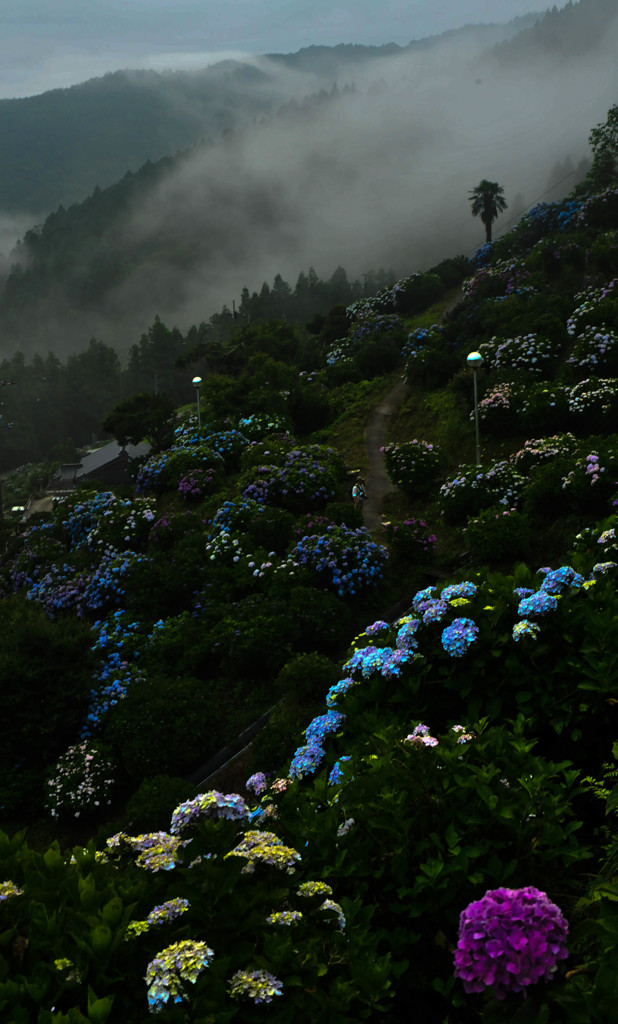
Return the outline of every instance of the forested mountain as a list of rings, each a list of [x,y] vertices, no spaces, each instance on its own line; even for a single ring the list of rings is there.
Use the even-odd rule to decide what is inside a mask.
[[[33,97],[0,101],[0,210],[45,214],[57,205],[86,199],[95,186],[107,187],[128,171],[136,171],[148,160],[154,161],[207,139],[218,140],[223,134],[275,115],[282,105],[338,83],[340,88],[354,80],[355,74],[370,75],[372,65],[393,55],[435,52],[457,39],[462,44],[473,38],[476,46],[489,46],[508,37],[535,18],[529,15],[504,26],[481,26],[402,45],[374,46],[347,45],[307,47],[293,54],[272,54],[243,61],[226,60],[199,71],[162,73],[130,70],[111,73],[70,88],[53,90]]]
[[[252,110],[220,138],[146,164],[79,203],[59,207],[41,225],[30,230],[12,255],[13,265],[0,295],[0,334],[3,356],[15,351],[66,354],[85,348],[93,336],[125,355],[156,314],[184,332],[224,306],[240,303],[243,286],[251,293],[278,274],[293,282],[312,265],[325,280],[342,264],[353,282],[378,266],[392,267],[397,274],[426,269],[453,251],[472,253],[481,240],[464,198],[480,175],[503,184],[508,205],[502,224],[544,196],[555,166],[577,166],[586,154],[589,125],[602,119],[615,98],[618,70],[610,45],[611,27],[605,23],[604,44],[592,55],[582,52],[572,31],[561,32],[561,60],[549,68],[543,52],[529,44],[537,63],[503,67],[489,43],[491,35],[471,29],[405,48],[317,47],[286,57],[272,57],[252,67],[225,64],[204,73],[204,80],[221,81],[215,111],[220,129],[230,109],[229,97],[249,94]],[[599,8],[600,0],[585,0],[551,14],[552,24],[565,26]],[[133,86],[145,96],[145,82],[156,83],[161,98],[164,78],[136,75]],[[171,77],[173,81],[199,94],[199,78]],[[117,88],[120,103],[122,76],[109,76],[107,96]],[[70,96],[99,95],[97,82]],[[281,82],[288,98],[277,106],[273,99]],[[197,99],[178,123],[195,116]],[[560,186],[564,195],[574,183],[566,176]],[[545,32],[543,20],[530,33]],[[328,88],[307,91],[328,80]]]

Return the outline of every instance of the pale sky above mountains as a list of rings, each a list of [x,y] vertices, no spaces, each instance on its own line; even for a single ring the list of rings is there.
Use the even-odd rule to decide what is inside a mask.
[[[540,0],[0,0],[0,98],[23,97],[70,86],[121,68],[183,69],[201,67],[213,61],[244,54],[289,53],[311,45],[334,45],[341,43],[407,45],[410,41],[471,24],[504,22],[525,14],[544,11],[549,5]],[[567,0],[559,0],[556,6],[563,7]]]

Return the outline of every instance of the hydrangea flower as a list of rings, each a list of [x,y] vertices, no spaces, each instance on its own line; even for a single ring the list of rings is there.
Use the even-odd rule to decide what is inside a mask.
[[[558,569],[547,573],[540,587],[540,590],[553,595],[560,594],[564,590],[568,588],[577,588],[581,587],[584,581],[584,577],[569,566],[563,566]]]
[[[325,899],[322,904],[318,908],[319,911],[331,911],[336,914],[339,923],[339,927],[343,932],[346,923],[345,916],[341,907],[340,904],[330,899]]]
[[[359,684],[349,676],[340,680],[329,689],[326,696],[326,703],[329,708],[333,707],[336,705],[338,698],[348,691],[352,687]]]
[[[512,633],[513,639],[517,642],[523,638],[528,637],[535,640],[540,631],[540,627],[538,623],[533,622],[527,619],[523,619],[516,623],[513,627]]]
[[[341,764],[350,760],[349,756],[345,755],[336,761],[329,775],[328,780],[329,785],[339,785],[343,780],[343,774],[341,768]]]
[[[266,923],[274,925],[287,926],[292,926],[299,923],[303,918],[303,914],[298,911],[282,911],[280,912],[274,912],[267,916]]]
[[[404,738],[404,742],[412,746],[423,747],[433,747],[437,746],[439,741],[434,737],[430,735],[430,731],[427,725],[420,723],[413,730],[410,734]]]
[[[479,631],[478,627],[471,619],[463,618],[458,618],[453,621],[450,626],[446,627],[442,633],[441,640],[443,649],[452,657],[461,657],[465,654],[469,647],[477,638]]]
[[[550,981],[556,969],[558,961],[567,957],[566,939],[568,932],[568,925],[560,910],[545,894],[532,886],[518,889],[500,888],[488,891],[480,900],[473,902],[461,913],[458,942],[455,954],[455,975],[461,979],[467,992],[481,992],[490,987],[497,998],[502,999],[508,992],[521,992],[541,980]]]
[[[314,773],[326,755],[325,751],[319,743],[313,742],[297,748],[290,765],[289,773],[290,779],[301,778],[305,775]]]
[[[0,902],[6,901],[8,899],[23,894],[23,890],[19,889],[12,881],[6,881],[1,883],[0,884]]]
[[[339,712],[329,710],[326,715],[319,716],[315,717],[305,731],[305,735],[307,740],[308,745],[316,744],[320,745],[327,734],[336,733],[343,722],[346,716]]]
[[[280,869],[285,869],[289,875],[295,871],[295,863],[301,859],[301,855],[291,847],[285,846],[277,836],[270,832],[248,831],[239,844],[225,855],[226,859],[232,856],[241,856],[247,858],[247,863],[242,870],[243,874],[254,873],[257,863],[269,864]]]
[[[249,998],[256,1004],[272,1002],[273,997],[283,994],[283,983],[269,972],[260,969],[253,971],[242,970],[235,973],[230,980],[228,991],[231,997],[236,999],[244,996]]]
[[[190,840],[183,841],[178,837],[165,832],[148,833],[133,837],[121,832],[107,839],[106,844],[110,851],[119,850],[126,846],[138,854],[135,864],[156,873],[160,870],[172,870],[176,865],[176,860],[179,848],[186,845]]]
[[[541,616],[550,611],[554,611],[557,607],[557,598],[543,590],[539,591],[524,599],[520,602],[516,613],[524,618],[531,616]]]
[[[330,885],[322,881],[308,881],[301,884],[297,890],[297,895],[304,897],[317,896],[331,896],[333,891]]]
[[[217,791],[212,791],[199,795],[193,799],[180,804],[173,812],[170,829],[171,833],[178,834],[193,821],[203,817],[230,820],[240,820],[246,818],[248,814],[248,809],[242,796],[235,794],[222,794]]]
[[[188,939],[166,946],[148,965],[146,976],[149,1010],[157,1012],[170,1002],[179,1003],[184,999],[183,982],[195,983],[202,972],[209,964],[214,954],[205,942]]]
[[[128,924],[125,935],[125,939],[133,938],[148,931],[151,926],[155,926],[175,920],[189,910],[189,903],[186,899],[180,898],[175,898],[155,907],[149,914],[146,920],[132,921]]]
[[[450,601],[459,598],[471,598],[475,596],[478,588],[475,584],[469,581],[463,581],[461,583],[450,585],[443,589],[440,596],[442,601]]]
[[[256,796],[260,796],[267,788],[267,779],[265,774],[261,772],[257,772],[248,778],[245,784],[245,786],[249,791],[254,793]]]

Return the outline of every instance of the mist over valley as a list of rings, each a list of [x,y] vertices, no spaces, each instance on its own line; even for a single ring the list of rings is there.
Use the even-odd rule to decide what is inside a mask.
[[[83,202],[60,206],[11,251],[10,243],[23,229],[27,208],[7,210],[1,217],[4,252],[0,320],[2,355],[52,351],[62,358],[98,337],[124,355],[156,316],[184,331],[239,299],[243,287],[257,291],[278,273],[292,286],[311,266],[326,279],[341,265],[352,281],[381,266],[401,275],[425,269],[447,256],[472,253],[483,241],[482,225],[470,216],[467,194],[482,177],[501,182],[509,208],[495,224],[498,233],[535,202],[566,196],[577,181],[577,166],[588,157],[589,128],[602,121],[616,96],[618,24],[615,10],[598,0],[582,0],[529,25],[450,32],[424,46],[313,48],[296,54],[221,64],[198,76],[115,76],[87,85],[96,105],[104,91],[154,90],[167,125],[175,103],[179,127],[178,148],[203,129],[203,142],[119,176],[114,184],[98,187]],[[585,47],[578,26],[584,13],[589,30]],[[207,103],[199,89],[208,81]],[[119,134],[130,135],[130,119]],[[560,180],[557,168],[571,168]]]

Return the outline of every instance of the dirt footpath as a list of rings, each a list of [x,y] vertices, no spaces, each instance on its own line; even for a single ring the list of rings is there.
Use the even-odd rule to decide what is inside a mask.
[[[399,380],[372,412],[364,432],[364,438],[367,454],[368,472],[365,478],[367,497],[363,504],[364,525],[371,532],[378,532],[383,520],[382,505],[385,495],[395,490],[386,471],[384,456],[380,449],[386,442],[387,421],[397,410],[407,394],[408,387],[404,380]]]

